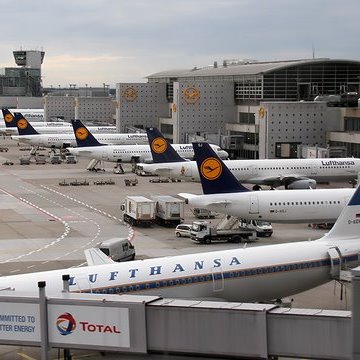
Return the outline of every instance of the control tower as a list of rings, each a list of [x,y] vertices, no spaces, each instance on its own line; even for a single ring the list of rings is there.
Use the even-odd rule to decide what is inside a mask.
[[[17,96],[38,97],[42,97],[42,91],[41,68],[45,54],[45,51],[31,50],[21,50],[12,51],[17,67],[7,67],[0,70],[0,96]]]
[[[13,53],[15,60],[16,64],[19,66],[36,69],[41,69],[41,65],[42,65],[45,54],[45,52],[43,51],[29,50],[16,50],[18,51],[13,51]]]

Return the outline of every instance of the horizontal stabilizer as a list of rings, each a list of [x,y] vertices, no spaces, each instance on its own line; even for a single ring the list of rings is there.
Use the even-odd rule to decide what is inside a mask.
[[[84,251],[86,259],[88,266],[99,265],[110,264],[115,262],[112,259],[106,255],[98,248],[89,248],[91,249],[87,249]]]

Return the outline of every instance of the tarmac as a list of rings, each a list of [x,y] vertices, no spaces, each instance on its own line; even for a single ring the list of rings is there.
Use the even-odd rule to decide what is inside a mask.
[[[202,193],[200,184],[180,182],[172,183],[150,183],[151,177],[137,177],[139,183],[135,186],[125,186],[125,179],[135,179],[129,164],[124,164],[125,174],[113,174],[113,163],[105,163],[102,171],[94,172],[85,170],[89,160],[82,159],[76,164],[36,164],[34,158],[29,165],[20,165],[19,158],[28,152],[9,139],[1,139],[1,146],[9,147],[9,151],[0,153],[0,276],[85,265],[84,249],[96,246],[99,242],[114,237],[129,237],[136,248],[136,258],[140,259],[235,248],[245,244],[216,243],[208,245],[201,245],[193,242],[188,238],[177,238],[174,233],[174,228],[163,227],[155,225],[149,228],[132,228],[122,221],[122,212],[119,208],[127,195],[168,195],[177,196],[179,192]],[[293,307],[319,309],[351,310],[351,289],[349,284],[342,288],[335,280],[322,286],[294,296],[287,300]],[[327,231],[312,228],[305,224],[273,224],[274,232],[271,238],[259,238],[245,246],[261,246],[270,244],[318,239]],[[39,348],[20,348],[12,346],[0,346],[0,359],[39,359]],[[119,358],[119,354],[101,354],[91,351],[75,351],[72,359],[112,359]],[[185,357],[165,355],[138,356],[121,355],[121,359],[181,359]],[[196,220],[190,208],[186,204],[184,223],[190,223]],[[49,353],[49,359],[58,359],[62,356],[56,348]],[[84,185],[63,185],[71,182],[84,183]],[[49,149],[40,151],[48,159]],[[339,187],[339,184],[330,184],[325,187]],[[3,165],[6,161],[13,162],[15,165]],[[350,184],[341,184],[342,187],[350,187]],[[213,222],[221,221],[219,216]]]

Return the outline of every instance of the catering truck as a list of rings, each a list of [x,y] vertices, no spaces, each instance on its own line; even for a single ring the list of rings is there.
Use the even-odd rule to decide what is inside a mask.
[[[155,209],[155,222],[161,225],[170,226],[174,226],[174,227],[182,222],[184,218],[184,209],[185,201],[168,195],[152,195],[150,198],[156,202]]]
[[[155,207],[156,203],[154,200],[147,198],[143,196],[126,196],[125,203],[121,205],[121,209],[123,212],[123,220],[128,223],[132,225],[139,226],[137,225],[144,226],[150,226],[155,220]]]

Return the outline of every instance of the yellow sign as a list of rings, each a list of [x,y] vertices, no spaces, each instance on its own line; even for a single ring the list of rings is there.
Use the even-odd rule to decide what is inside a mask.
[[[189,87],[182,91],[183,92],[185,101],[188,103],[194,104],[195,103],[199,100],[200,96],[200,91],[194,87]]]
[[[22,118],[18,120],[17,123],[17,127],[20,129],[26,129],[28,125],[28,123],[26,119]]]
[[[175,112],[177,111],[177,108],[175,103],[173,103],[172,106],[172,111]]]
[[[6,113],[4,118],[5,122],[9,123],[12,122],[13,118],[14,118],[12,114],[8,113]]]
[[[156,138],[152,141],[151,146],[152,149],[155,153],[160,154],[165,152],[167,148],[167,143],[165,139],[159,137],[157,138]]]
[[[206,158],[202,163],[200,169],[202,175],[208,180],[214,180],[218,178],[221,175],[222,171],[222,167],[221,163],[218,159],[214,158]]]
[[[259,112],[259,117],[262,118],[265,116],[265,108],[264,107],[260,107]]]
[[[122,93],[124,98],[128,101],[130,102],[135,100],[138,96],[138,91],[132,87],[126,87],[128,88],[124,89],[123,93]]]
[[[81,127],[77,129],[75,133],[77,139],[81,140],[85,140],[88,136],[88,132],[86,128],[85,127]]]

